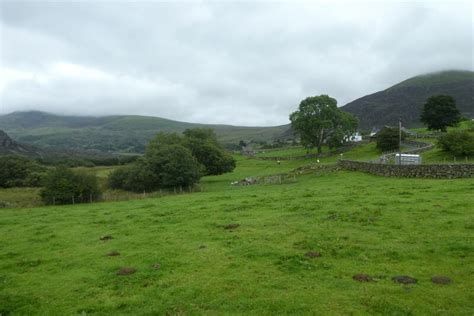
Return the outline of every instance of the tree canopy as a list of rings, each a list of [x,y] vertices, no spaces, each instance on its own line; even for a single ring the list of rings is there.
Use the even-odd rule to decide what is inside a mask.
[[[161,188],[182,187],[192,186],[204,175],[216,175],[232,171],[235,167],[235,161],[232,156],[223,149],[219,144],[213,130],[196,128],[187,130],[181,135],[174,133],[159,133],[150,141],[142,158],[132,165],[117,170],[110,175],[109,184],[110,188],[122,189],[140,192],[145,190],[149,191]]]
[[[302,100],[297,111],[293,112],[290,116],[291,125],[295,132],[299,134],[302,145],[309,149],[317,147],[318,153],[321,153],[323,144],[327,143],[332,147],[336,147],[341,145],[346,141],[346,137],[356,131],[358,123],[357,119],[351,114],[341,111],[337,106],[337,101],[327,95],[322,95],[305,98],[307,99]]]
[[[459,111],[456,106],[454,98],[448,95],[437,95],[429,98],[424,105],[420,118],[421,122],[425,124],[430,130],[439,130],[445,132],[448,126],[455,126],[459,123],[461,119],[461,115]]]
[[[3,156],[0,156],[0,187],[7,188],[11,187],[40,186],[44,175],[45,168],[41,166],[32,160],[25,157],[14,155],[7,155]]]

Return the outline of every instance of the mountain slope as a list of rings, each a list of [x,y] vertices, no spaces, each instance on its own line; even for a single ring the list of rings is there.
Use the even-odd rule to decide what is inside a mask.
[[[403,124],[407,127],[414,127],[421,126],[419,119],[423,105],[430,96],[440,94],[447,94],[453,96],[456,100],[458,108],[464,116],[470,117],[474,117],[474,72],[470,71],[443,71],[414,77],[399,83],[385,90],[360,98],[345,105],[342,109],[347,112],[354,114],[359,118],[361,128],[366,130],[375,127],[380,127],[386,125],[396,125],[401,117]]]
[[[272,127],[244,127],[224,125],[214,125],[180,122],[156,117],[136,116],[116,116],[94,117],[61,116],[37,111],[29,112],[16,112],[6,115],[0,116],[0,128],[6,131],[15,139],[24,143],[32,144],[47,148],[58,148],[88,150],[96,150],[114,152],[142,152],[150,139],[158,132],[175,132],[179,133],[189,128],[213,128],[218,136],[219,141],[225,144],[237,144],[240,140],[271,141],[280,138],[289,129],[288,125]]]
[[[36,157],[40,157],[42,154],[41,150],[35,147],[30,145],[20,144],[11,139],[8,134],[1,130],[0,131],[0,154],[18,154],[26,156]]]

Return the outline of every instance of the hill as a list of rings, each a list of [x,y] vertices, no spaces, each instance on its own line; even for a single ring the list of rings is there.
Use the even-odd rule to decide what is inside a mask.
[[[0,131],[0,154],[18,154],[26,156],[37,157],[41,156],[41,150],[33,146],[21,144],[11,139],[8,134],[1,130]]]
[[[420,114],[423,106],[429,96],[440,94],[447,94],[453,96],[456,100],[457,106],[463,115],[472,118],[474,117],[474,72],[470,71],[446,71],[417,76],[401,82],[385,90],[368,95],[353,101],[345,105],[342,109],[357,116],[360,121],[360,127],[365,130],[386,125],[396,125],[400,117],[406,127],[418,127],[422,125],[419,121]]]
[[[220,142],[224,144],[238,144],[240,140],[251,141],[272,141],[287,135],[288,125],[272,127],[245,127],[225,125],[215,125],[180,122],[156,117],[138,116],[116,116],[94,117],[63,116],[36,111],[16,112],[0,116],[0,127],[18,141],[47,148],[59,148],[81,150],[95,150],[113,152],[142,152],[150,139],[158,132],[181,132],[189,128],[214,128]]]

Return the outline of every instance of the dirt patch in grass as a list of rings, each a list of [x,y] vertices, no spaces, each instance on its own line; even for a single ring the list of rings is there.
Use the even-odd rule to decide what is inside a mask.
[[[113,251],[109,252],[106,256],[118,256],[121,254],[117,251]]]
[[[151,265],[151,268],[155,270],[159,270],[161,268],[161,264],[159,263],[155,263]]]
[[[110,235],[103,235],[105,236],[101,236],[100,239],[101,240],[103,241],[107,241],[112,239],[114,238]]]
[[[228,230],[232,230],[237,228],[240,227],[240,224],[234,223],[230,223],[232,224],[228,224],[223,226],[224,228],[224,229]]]
[[[415,284],[418,282],[417,279],[407,276],[395,276],[391,278],[395,283],[406,284]]]
[[[444,276],[435,276],[431,278],[431,281],[436,284],[449,284],[453,281],[448,277]]]
[[[131,267],[125,267],[118,270],[117,275],[129,275],[134,274],[137,270],[135,268]]]
[[[357,274],[353,276],[353,280],[361,282],[371,282],[375,280],[370,276],[366,274]]]
[[[322,256],[320,252],[312,251],[308,251],[310,252],[305,253],[305,256],[311,258],[315,258],[320,257]]]

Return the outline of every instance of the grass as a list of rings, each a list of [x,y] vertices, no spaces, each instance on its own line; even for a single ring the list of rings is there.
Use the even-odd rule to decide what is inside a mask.
[[[0,209],[0,314],[84,314],[133,314],[137,315],[168,314],[250,314],[258,315],[301,314],[345,315],[350,314],[409,315],[439,314],[470,315],[474,313],[473,275],[474,257],[474,183],[473,179],[443,180],[384,178],[353,172],[340,172],[321,175],[310,174],[298,177],[295,183],[276,185],[230,186],[229,181],[247,176],[272,174],[293,168],[302,162],[284,162],[280,164],[240,158],[235,173],[203,179],[204,192],[133,201],[20,209]],[[394,275],[408,275],[418,279],[418,284],[403,286],[390,280]],[[360,283],[351,279],[357,272],[375,276],[378,282]],[[454,281],[448,285],[435,285],[429,279],[436,275],[447,275]],[[115,273],[122,267],[137,268],[136,274],[121,277]],[[309,251],[318,251],[323,256],[313,259],[304,255]],[[121,254],[112,258],[105,255],[116,250]],[[107,241],[98,240],[105,234],[114,238]],[[238,228],[224,229],[228,224],[238,224]],[[158,271],[151,266],[160,263]]]
[[[7,188],[9,189],[0,188],[0,213],[2,207],[20,208],[23,207],[32,207],[37,206],[41,204],[41,199],[39,195],[40,188]]]
[[[299,146],[295,146],[297,147],[280,148],[274,149],[267,149],[259,151],[256,156],[259,157],[299,157],[304,156],[308,154],[315,154],[317,150],[308,150],[303,147]],[[328,149],[325,145],[324,151],[328,151]]]
[[[438,164],[447,163],[451,164],[456,163],[474,163],[474,156],[468,157],[469,156],[461,157],[456,157],[449,153],[443,151],[439,148],[435,148],[431,150],[423,153],[421,153],[423,164]]]
[[[448,127],[448,133],[449,131],[458,130],[467,130],[473,132],[474,132],[474,121],[470,120],[471,121],[464,121],[460,122],[458,126],[454,127]],[[431,134],[434,132],[429,130],[425,127],[421,128],[411,128],[410,130],[417,133],[418,134],[422,135],[425,134]]]

